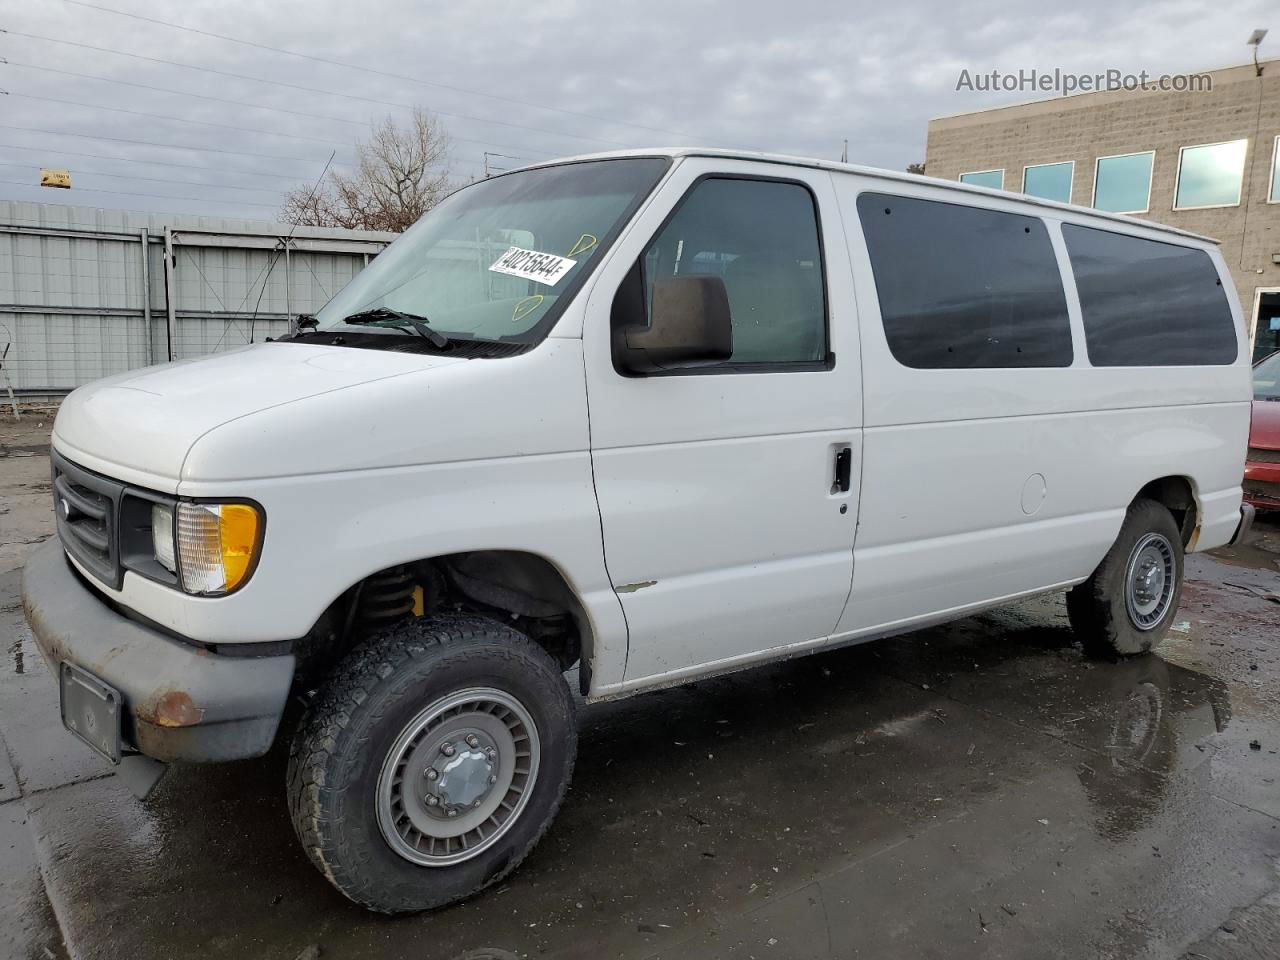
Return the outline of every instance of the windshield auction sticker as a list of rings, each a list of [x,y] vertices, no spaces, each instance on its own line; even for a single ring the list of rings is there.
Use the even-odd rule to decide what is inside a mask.
[[[523,278],[554,287],[578,261],[553,254],[528,250],[512,246],[488,269],[491,271]]]

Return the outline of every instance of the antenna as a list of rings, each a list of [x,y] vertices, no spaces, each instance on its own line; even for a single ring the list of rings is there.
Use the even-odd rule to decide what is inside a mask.
[[[249,325],[249,344],[254,343],[254,329],[256,320],[266,287],[281,252],[287,249],[299,224],[294,223],[283,244],[274,251],[261,287]],[[320,174],[307,197],[308,207],[313,200],[336,154],[334,149],[326,162]],[[292,315],[288,321],[292,323]]]
[[[842,163],[848,163],[848,142],[847,138],[843,140],[843,148],[841,158]]]

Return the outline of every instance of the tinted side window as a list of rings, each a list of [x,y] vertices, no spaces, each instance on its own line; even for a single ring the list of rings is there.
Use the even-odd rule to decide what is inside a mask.
[[[1205,251],[1066,223],[1062,228],[1080,298],[1090,363],[1098,366],[1218,365],[1234,363],[1238,349],[1234,324],[1227,297],[1212,261]]]
[[[823,361],[827,352],[823,271],[815,203],[808,189],[795,183],[710,177],[696,184],[642,257],[646,305],[652,302],[652,285],[658,278],[710,273],[723,279],[730,303],[734,349],[729,365]]]
[[[857,204],[873,270],[888,345],[896,360],[913,368],[988,368],[1069,366],[1073,359],[1069,321],[1061,277],[1047,230],[1039,218],[941,202],[872,193],[861,194]]]

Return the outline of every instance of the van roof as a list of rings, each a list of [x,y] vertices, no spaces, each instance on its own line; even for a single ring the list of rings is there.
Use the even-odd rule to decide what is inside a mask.
[[[697,147],[669,147],[663,148],[619,150],[571,156],[529,164],[518,169],[528,169],[578,161],[630,157],[709,157],[744,160],[849,173],[894,182],[919,183],[963,193],[1011,199],[1032,206],[1086,215],[1092,218],[1114,222],[1213,244],[1220,243],[1217,239],[1157,222],[1007,191],[898,171],[835,161],[732,149]]]

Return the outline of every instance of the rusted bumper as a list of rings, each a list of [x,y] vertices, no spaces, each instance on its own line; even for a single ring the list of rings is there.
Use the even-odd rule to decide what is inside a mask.
[[[126,744],[160,761],[218,762],[262,755],[273,742],[293,679],[295,658],[291,655],[257,656],[220,656],[196,644],[183,642],[122,616],[104,602],[70,565],[56,537],[30,553],[24,572],[22,590],[25,613],[44,658],[54,671],[64,660],[83,668],[118,689],[127,705],[123,734]]]

